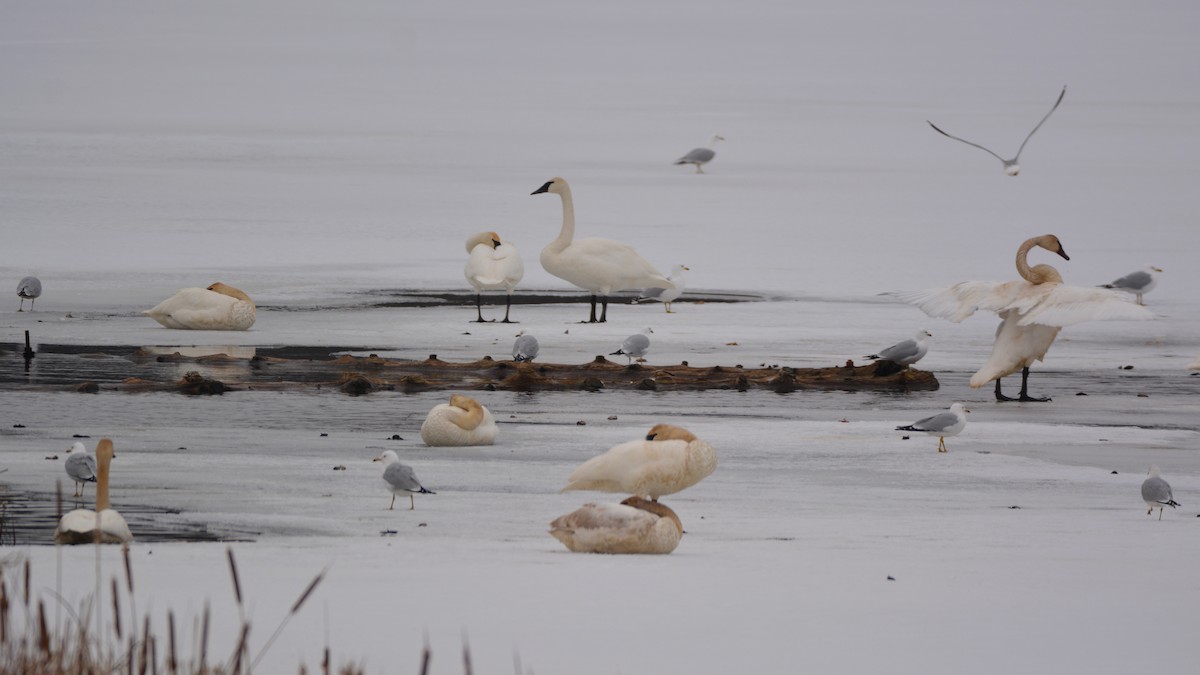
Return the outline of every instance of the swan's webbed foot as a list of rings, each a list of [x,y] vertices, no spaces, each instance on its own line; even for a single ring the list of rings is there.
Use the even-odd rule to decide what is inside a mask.
[[[517,321],[513,321],[507,318],[506,318],[501,321],[503,323],[521,323]]]
[[[1001,380],[997,378],[994,392],[996,400],[1000,402],[1014,401],[1018,399],[1004,395],[1001,391]]]
[[[1024,393],[1019,396],[1017,400],[1023,402],[1049,402],[1053,399],[1049,397],[1032,397]]]

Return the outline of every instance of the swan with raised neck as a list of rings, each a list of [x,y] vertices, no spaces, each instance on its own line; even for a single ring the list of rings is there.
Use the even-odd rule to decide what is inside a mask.
[[[1028,254],[1035,247],[1040,247],[1057,254],[1066,260],[1070,260],[1057,237],[1051,233],[1028,239],[1018,248],[1016,256],[1016,266],[1019,276],[1033,284],[1054,283],[1063,283],[1063,278],[1055,268],[1047,264],[1039,264],[1031,267],[1028,262]]]

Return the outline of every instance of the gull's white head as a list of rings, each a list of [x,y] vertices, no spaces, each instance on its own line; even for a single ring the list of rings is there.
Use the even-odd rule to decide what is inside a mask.
[[[399,461],[399,458],[395,451],[387,450],[376,457],[371,461],[376,462],[381,462],[386,466]]]
[[[1156,465],[1150,465],[1148,472],[1148,476],[1153,477],[1159,477],[1161,474],[1159,467]]]
[[[66,450],[67,453],[78,452],[82,453],[86,453],[86,448],[82,442],[76,441],[71,447]]]
[[[926,330],[920,330],[916,335],[916,339],[919,341],[924,341],[925,339],[933,337],[931,333]]]
[[[1010,176],[1014,177],[1018,175],[1020,171],[1020,166],[1014,161],[1005,161],[1005,173]]]
[[[962,404],[957,402],[952,404],[950,408],[951,411],[956,413],[963,414],[972,412]]]

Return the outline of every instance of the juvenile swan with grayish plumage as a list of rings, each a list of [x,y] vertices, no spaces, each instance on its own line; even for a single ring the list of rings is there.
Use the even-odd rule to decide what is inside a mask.
[[[184,288],[145,313],[166,328],[194,330],[248,330],[256,321],[256,305],[246,293],[229,285],[218,282],[204,288]]]
[[[551,534],[573,552],[619,554],[669,554],[677,547],[683,533],[683,526],[675,512],[665,505],[636,497],[629,497],[619,504],[607,503],[590,503],[551,522]]]
[[[645,438],[620,444],[585,462],[569,475],[567,484],[560,492],[584,490],[623,493],[648,497],[655,501],[661,496],[676,493],[698,483],[713,472],[717,465],[717,454],[712,446],[681,427],[668,424],[658,424],[651,429]]]
[[[467,446],[492,445],[496,439],[498,428],[491,412],[472,398],[457,394],[451,396],[450,403],[438,405],[431,409],[420,429],[420,435],[425,443],[430,446]]]
[[[629,245],[615,240],[596,238],[574,239],[575,220],[571,188],[563,178],[555,177],[530,194],[552,193],[560,196],[563,209],[563,221],[560,235],[543,249],[540,256],[541,264],[547,272],[591,292],[591,309],[589,323],[605,322],[609,295],[617,291],[650,287],[661,288],[674,288],[673,283],[667,279]],[[596,317],[597,295],[603,303],[600,319]]]

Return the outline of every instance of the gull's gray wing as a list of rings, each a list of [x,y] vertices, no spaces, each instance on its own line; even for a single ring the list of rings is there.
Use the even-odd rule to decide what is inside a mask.
[[[67,459],[65,463],[65,469],[70,478],[77,482],[95,481],[97,477],[96,472],[96,462],[93,456],[86,454],[71,454]]]
[[[1008,165],[1008,161],[989,149],[983,146],[949,134],[939,128],[930,121],[926,122],[936,131],[949,138],[956,140],[985,151],[995,157],[1007,166]]]
[[[1014,161],[1018,159],[1023,149],[1028,141],[1032,136],[1044,123],[1057,108],[1064,98],[1067,87],[1064,85],[1063,89],[1055,103],[1050,110],[1033,129],[1022,143],[1017,152]]]
[[[695,148],[679,159],[676,163],[705,163],[712,160],[715,156],[715,151],[710,148]]]
[[[959,421],[958,416],[951,412],[944,412],[920,420],[910,425],[913,429],[918,431],[939,432],[951,427]]]
[[[18,296],[25,298],[36,298],[40,296],[42,292],[42,284],[38,278],[33,276],[29,276],[21,279],[18,286],[17,292]]]
[[[626,354],[632,356],[640,356],[644,355],[650,344],[650,339],[645,334],[637,334],[627,337],[622,346],[622,351]]]
[[[879,352],[879,358],[896,361],[916,356],[919,351],[919,345],[915,339],[908,339],[898,343]]]
[[[640,291],[637,301],[648,300],[655,300],[661,297],[663,292],[667,289],[659,288],[645,288]]]
[[[1141,492],[1144,501],[1167,505],[1173,501],[1172,491],[1170,485],[1163,479],[1157,476],[1153,476],[1146,479],[1142,485]]]
[[[538,354],[540,347],[536,338],[531,335],[522,335],[515,340],[513,350],[513,358],[517,361],[532,361]]]
[[[394,462],[385,469],[383,476],[384,480],[395,490],[402,490],[410,492],[422,492],[423,488],[417,479],[413,470],[411,467],[397,462]]]
[[[1113,288],[1133,290],[1139,290],[1149,285],[1153,279],[1151,275],[1145,271],[1137,271],[1122,277],[1105,286]]]

